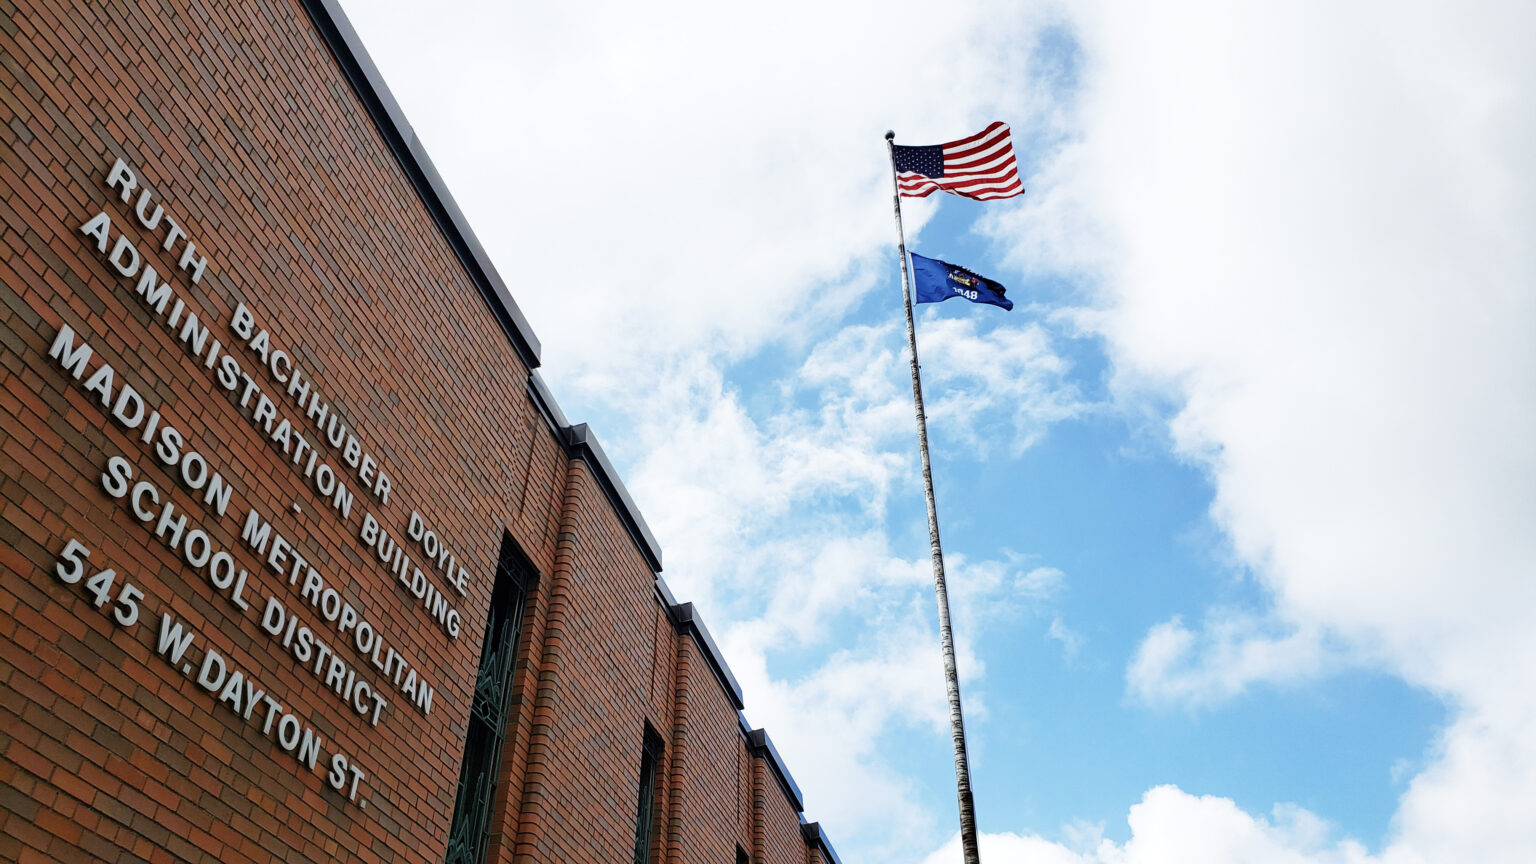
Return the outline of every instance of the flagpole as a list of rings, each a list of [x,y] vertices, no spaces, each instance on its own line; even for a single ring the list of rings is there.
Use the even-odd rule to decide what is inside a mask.
[[[907,334],[910,349],[911,375],[925,491],[931,553],[953,743],[962,847],[965,864],[979,864],[973,797],[970,782],[966,742],[945,575],[934,493],[914,322],[912,293],[902,217],[901,198],[894,154],[894,131],[885,134],[892,170],[895,220],[897,227]]]

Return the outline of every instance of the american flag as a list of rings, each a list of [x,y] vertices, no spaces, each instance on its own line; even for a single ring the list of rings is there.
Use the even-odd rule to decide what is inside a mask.
[[[946,144],[926,146],[893,146],[900,195],[907,197],[925,197],[938,190],[978,200],[1006,198],[1021,195],[1025,191],[1019,177],[1008,124],[995,122],[978,134]]]

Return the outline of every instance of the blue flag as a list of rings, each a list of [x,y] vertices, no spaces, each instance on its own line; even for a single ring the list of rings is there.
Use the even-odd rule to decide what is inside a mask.
[[[955,296],[964,297],[972,302],[990,304],[1010,311],[1013,307],[1013,302],[1004,296],[1006,289],[998,283],[974,273],[968,269],[912,253],[913,275],[917,303],[940,302]]]

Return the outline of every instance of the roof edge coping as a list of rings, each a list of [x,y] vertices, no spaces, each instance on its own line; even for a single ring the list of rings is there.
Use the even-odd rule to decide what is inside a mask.
[[[527,385],[529,394],[550,428],[563,438],[563,430],[571,425],[539,371],[535,369],[530,372]]]
[[[659,600],[662,601],[664,608],[669,610],[679,604],[669,586],[659,573],[655,576],[655,582],[654,589]]]
[[[569,454],[582,456],[592,468],[632,537],[655,574],[662,570],[662,550],[605,452],[586,422],[563,428],[562,435]]]
[[[816,843],[821,847],[826,857],[831,864],[842,864],[839,857],[819,822],[805,822],[802,816],[801,829],[802,837],[806,843]]]
[[[788,769],[764,728],[752,729],[748,734],[748,741],[755,753],[764,753],[775,774],[794,805],[797,812],[803,812],[803,799],[799,788],[790,774]]]
[[[731,699],[734,707],[739,711],[744,708],[742,688],[732,674],[719,649],[697,612],[695,605],[691,601],[672,606],[669,610],[673,621],[679,630],[687,629],[702,646],[706,657],[717,679]]]

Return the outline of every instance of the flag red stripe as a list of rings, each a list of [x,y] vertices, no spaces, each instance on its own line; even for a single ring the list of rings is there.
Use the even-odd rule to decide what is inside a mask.
[[[945,185],[980,178],[984,179],[1001,177],[1010,173],[1017,173],[1017,163],[1012,161],[1005,161],[992,165],[985,166],[978,170],[954,173],[946,173],[944,177],[931,178],[916,172],[904,172],[897,176],[905,180],[931,180]]]
[[[947,156],[949,149],[965,149],[992,136],[1000,131],[1003,136],[1008,136],[1009,130],[1006,124],[999,121],[995,121],[980,132],[968,137],[942,145],[946,151]]]
[[[927,181],[899,184],[902,192],[914,192],[921,189],[932,188],[955,192],[957,194],[973,194],[985,190],[989,190],[1007,188],[1022,183],[1015,172],[1011,172],[1004,177],[995,179],[966,181],[966,182],[949,184]]]
[[[930,184],[938,188],[949,189],[953,188],[968,189],[975,187],[996,185],[1019,180],[1016,166],[1010,165],[1006,169],[992,172],[965,175],[956,177],[930,178],[916,174],[903,174],[898,177],[898,185],[902,188],[920,188],[925,185]]]
[[[979,166],[978,169],[952,172],[946,171],[944,178],[936,178],[945,181],[960,181],[978,178],[998,177],[1009,172],[1016,172],[1017,168],[1016,163],[1010,159],[989,165]]]
[[[925,188],[930,186],[947,190],[951,189],[967,191],[985,188],[994,188],[1020,182],[1016,172],[1009,172],[999,177],[971,179],[959,182],[938,182],[925,178],[899,182],[899,187],[904,191]]]
[[[1010,130],[1003,126],[997,133],[975,141],[959,142],[943,145],[943,152],[946,163],[952,160],[959,160],[967,158],[975,154],[990,150],[1000,145],[1011,148],[1011,137]]]
[[[1009,141],[1004,141],[983,151],[979,151],[965,157],[951,159],[946,156],[944,160],[945,174],[960,172],[993,163],[1013,161],[1013,152]]]
[[[1016,180],[1011,183],[992,191],[978,192],[972,196],[978,199],[988,199],[1012,197],[1023,194],[1024,190],[1021,182]]]
[[[1011,182],[1019,179],[1016,169],[1010,168],[1009,170],[992,174],[969,176],[957,179],[953,182],[945,185],[963,189],[967,189],[978,186],[995,185],[999,183]]]
[[[987,191],[995,191],[1013,187],[1022,184],[1018,177],[1012,177],[1006,180],[996,182],[980,183],[943,187],[947,191],[973,197]]]
[[[932,185],[917,189],[903,189],[901,193],[903,197],[927,197],[936,191],[945,191],[975,200],[988,200],[1014,197],[1024,194],[1025,190],[1020,182],[1016,181],[999,189],[974,192],[965,191],[954,189],[945,189]]]

